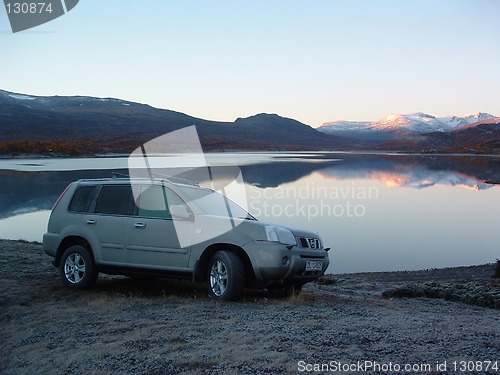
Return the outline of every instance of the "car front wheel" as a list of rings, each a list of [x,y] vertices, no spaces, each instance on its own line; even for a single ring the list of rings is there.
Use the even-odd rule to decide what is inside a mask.
[[[82,289],[91,287],[96,281],[98,273],[95,265],[88,249],[80,245],[74,245],[66,249],[61,259],[60,266],[60,273],[63,284],[74,289]]]
[[[244,287],[244,268],[241,259],[236,255],[228,251],[218,251],[213,257],[209,263],[208,272],[208,292],[210,297],[219,300],[231,300],[238,299],[242,295]]]

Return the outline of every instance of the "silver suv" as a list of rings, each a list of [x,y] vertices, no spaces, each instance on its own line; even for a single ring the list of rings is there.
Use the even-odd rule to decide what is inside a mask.
[[[131,276],[169,277],[207,283],[209,295],[215,299],[230,300],[240,298],[244,288],[266,288],[272,293],[280,295],[299,293],[305,283],[316,280],[324,273],[329,264],[328,254],[318,234],[301,230],[289,229],[260,222],[232,201],[212,190],[193,185],[161,179],[110,178],[79,180],[70,184],[54,205],[43,241],[44,251],[54,258],[54,265],[59,268],[62,281],[67,287],[80,289],[93,286],[99,272]]]

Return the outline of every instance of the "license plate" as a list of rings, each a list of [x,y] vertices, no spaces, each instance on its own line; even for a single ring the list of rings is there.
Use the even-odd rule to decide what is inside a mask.
[[[321,271],[322,269],[323,264],[322,261],[308,260],[306,262],[305,271]]]

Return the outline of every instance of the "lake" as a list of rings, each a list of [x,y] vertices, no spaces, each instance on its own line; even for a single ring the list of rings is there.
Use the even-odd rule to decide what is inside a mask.
[[[240,167],[246,193],[248,211],[260,220],[285,226],[308,229],[320,233],[326,246],[331,247],[329,272],[339,273],[373,271],[411,270],[491,263],[500,257],[500,186],[488,182],[500,182],[500,158],[476,156],[440,156],[418,155],[300,152],[294,153],[234,153],[206,154],[210,165],[236,165]],[[127,158],[111,158],[53,159],[0,159],[0,238],[40,241],[45,231],[50,210],[59,195],[70,182],[82,178],[111,177],[112,172],[128,173]]]

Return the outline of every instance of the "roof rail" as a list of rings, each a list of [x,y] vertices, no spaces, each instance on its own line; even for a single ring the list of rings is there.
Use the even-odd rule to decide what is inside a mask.
[[[129,175],[117,172],[112,172],[112,178],[114,179],[119,177],[126,178],[130,178],[130,176]]]
[[[195,186],[199,187],[200,186],[198,181],[191,180],[179,177],[167,175],[155,172],[150,172],[150,178],[152,179],[156,177],[158,177],[172,183],[179,183],[187,185]],[[112,172],[112,177],[113,179],[122,178],[127,178],[129,179],[134,178],[126,174],[118,172]]]
[[[173,183],[176,182],[181,183],[187,185],[195,186],[199,187],[200,186],[198,181],[191,180],[179,177],[162,174],[155,172],[151,172],[152,177],[157,176],[166,180]]]

